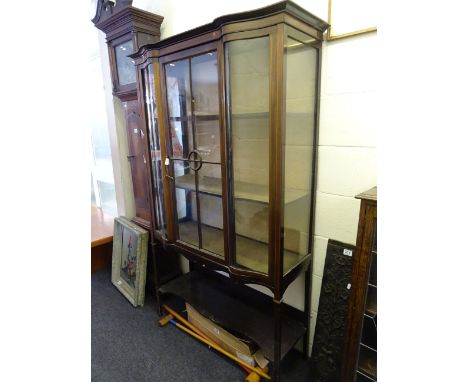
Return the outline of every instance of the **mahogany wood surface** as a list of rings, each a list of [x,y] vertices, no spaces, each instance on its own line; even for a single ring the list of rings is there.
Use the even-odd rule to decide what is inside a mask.
[[[101,270],[111,265],[112,261],[113,232],[114,226],[114,219],[111,215],[106,214],[99,208],[95,207],[91,207],[91,272],[93,273]]]
[[[91,250],[91,273],[97,272],[102,270],[111,266],[112,262],[112,252],[113,242],[108,243],[93,247]]]
[[[111,216],[103,212],[102,209],[95,207],[91,207],[91,248],[107,243],[112,242],[113,238],[114,221],[114,217]]]

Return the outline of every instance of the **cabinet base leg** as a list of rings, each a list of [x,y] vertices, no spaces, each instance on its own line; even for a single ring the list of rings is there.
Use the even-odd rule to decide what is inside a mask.
[[[280,378],[281,346],[281,336],[282,332],[281,323],[281,309],[282,303],[281,301],[273,300],[274,304],[274,318],[275,322],[274,343],[274,354],[273,371],[272,380],[275,382],[280,382]]]

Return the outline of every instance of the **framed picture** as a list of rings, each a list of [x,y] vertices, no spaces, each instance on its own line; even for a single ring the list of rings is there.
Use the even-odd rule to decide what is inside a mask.
[[[145,293],[146,274],[148,239],[148,231],[138,226],[123,216],[114,219],[114,230],[112,260],[112,282],[119,290],[135,307],[144,305]]]
[[[327,38],[328,41],[347,37],[365,33],[373,32],[377,30],[376,24],[377,16],[377,0],[328,0],[328,23],[332,26],[328,29]]]

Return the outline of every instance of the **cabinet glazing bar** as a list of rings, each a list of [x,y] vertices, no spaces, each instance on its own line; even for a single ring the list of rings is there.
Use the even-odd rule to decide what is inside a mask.
[[[190,100],[191,120],[193,147],[193,151],[196,152],[198,147],[197,142],[197,135],[194,114],[194,97],[193,93],[192,70],[192,58],[188,59],[189,65],[189,82],[191,99]],[[197,218],[198,240],[200,249],[203,248],[202,227],[201,228],[200,208],[199,185],[199,175],[198,171],[195,171],[195,187]],[[190,157],[190,153],[189,155],[188,160]]]
[[[228,181],[229,177],[228,175],[229,171],[228,158],[230,158],[230,153],[227,148],[227,137],[229,129],[227,128],[226,115],[226,81],[224,76],[225,70],[225,62],[224,45],[222,39],[218,39],[217,44],[218,80],[219,115],[220,147],[220,159],[223,165],[221,167],[222,200],[223,220],[224,245],[225,261],[230,267],[233,264],[231,248],[231,233],[229,229],[230,223],[230,215],[231,213],[229,201],[230,189]]]
[[[270,266],[274,271],[275,297],[278,300],[282,298],[281,287],[281,283],[283,272],[283,263],[281,254],[283,246],[282,231],[284,197],[282,188],[283,182],[284,163],[283,144],[285,99],[284,94],[285,85],[284,64],[284,36],[285,28],[283,23],[276,25],[276,31],[272,46],[271,59],[274,61],[271,72],[273,82],[270,95],[272,102],[271,108],[274,112],[271,125],[272,138],[271,143],[272,158],[270,192],[270,197],[272,201],[272,213],[270,225],[272,229],[272,237],[271,235],[272,246],[270,254],[270,258],[272,262]]]

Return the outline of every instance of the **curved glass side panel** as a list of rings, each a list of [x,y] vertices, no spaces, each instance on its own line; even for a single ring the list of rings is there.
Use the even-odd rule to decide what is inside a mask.
[[[284,234],[283,263],[283,272],[286,273],[304,257],[309,253],[310,217],[312,194],[311,186],[314,166],[313,161],[315,118],[315,111],[317,60],[317,50],[309,44],[305,44],[289,37],[286,41],[284,62],[285,66],[285,120],[283,146],[284,159],[283,168],[283,198],[284,218],[282,230]]]
[[[269,252],[269,209],[270,205],[269,196],[269,111],[269,36],[264,37],[230,41],[225,44],[225,51],[227,67],[226,76],[226,82],[228,86],[229,108],[228,115],[231,131],[232,168],[235,222],[235,262],[239,265],[248,269],[268,274]]]
[[[162,161],[160,148],[161,146],[158,125],[158,118],[156,105],[155,81],[154,76],[153,65],[149,65],[146,69],[143,70],[146,119],[148,126],[150,149],[151,165],[154,182],[153,188],[155,213],[156,219],[155,224],[157,229],[163,237],[166,237],[166,220],[164,204],[164,196],[162,172]]]

